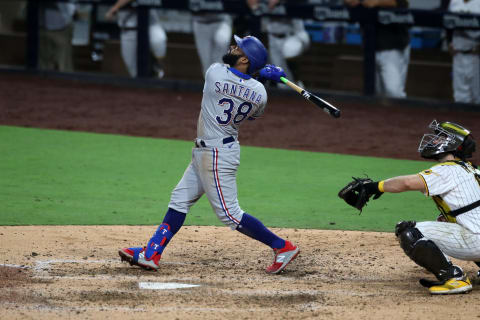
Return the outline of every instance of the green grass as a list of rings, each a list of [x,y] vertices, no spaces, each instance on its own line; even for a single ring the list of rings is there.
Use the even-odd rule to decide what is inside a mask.
[[[171,191],[179,180],[191,158],[192,142],[170,140],[0,126],[0,225],[55,225],[126,224],[141,225],[160,224],[167,207]],[[406,219],[433,219],[436,215],[433,202],[419,193],[385,194],[379,200],[371,201],[362,214],[347,205],[337,197],[338,190],[354,176],[368,174],[374,179],[381,179],[397,175],[414,173],[430,166],[428,162],[410,161],[274,149],[243,146],[238,177],[239,200],[242,208],[263,221],[267,226],[305,228],[392,231],[395,222]],[[221,225],[204,196],[192,209],[186,221],[187,225]]]

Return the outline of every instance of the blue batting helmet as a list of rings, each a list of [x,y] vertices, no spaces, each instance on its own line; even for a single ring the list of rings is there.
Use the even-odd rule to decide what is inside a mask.
[[[245,54],[249,60],[250,64],[248,69],[248,73],[252,74],[262,68],[266,65],[268,53],[265,47],[260,40],[253,36],[248,36],[241,38],[234,34],[235,41],[240,48]]]

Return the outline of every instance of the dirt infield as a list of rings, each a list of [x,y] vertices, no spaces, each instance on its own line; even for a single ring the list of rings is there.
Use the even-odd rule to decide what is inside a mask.
[[[149,319],[153,317],[165,319],[359,319],[423,319],[428,316],[437,319],[475,319],[480,317],[480,312],[472,307],[480,296],[480,291],[475,290],[469,294],[450,297],[432,297],[417,282],[420,277],[430,277],[406,257],[401,251],[393,234],[337,231],[274,229],[283,237],[294,239],[301,248],[301,254],[282,275],[268,275],[263,270],[273,259],[270,250],[225,227],[184,227],[164,253],[162,268],[157,272],[148,272],[119,261],[117,251],[120,246],[134,243],[143,244],[153,227],[100,226],[96,227],[0,227],[1,255],[8,267],[0,267],[0,318],[7,319],[102,319],[114,317],[118,319]],[[176,283],[200,285],[193,288],[162,290],[139,289],[140,282]],[[460,263],[472,277],[475,270],[473,264]]]
[[[118,319],[144,318],[181,319],[386,319],[479,319],[480,313],[474,306],[480,295],[474,263],[458,262],[475,282],[474,291],[468,294],[450,297],[432,297],[417,283],[420,277],[431,277],[407,258],[399,247],[392,233],[379,233],[286,229],[275,229],[278,234],[295,242],[302,249],[299,256],[282,275],[267,275],[263,270],[271,261],[272,255],[269,249],[227,228],[207,227],[183,227],[164,253],[162,268],[159,272],[147,272],[120,262],[116,251],[123,246],[144,245],[155,227],[98,226],[58,227],[19,227],[0,227],[0,319],[102,319],[114,317]],[[146,89],[134,89],[0,73],[0,125],[10,125],[193,140],[201,97],[200,93]],[[271,96],[265,118],[242,126],[240,137],[241,144],[282,148],[409,159],[419,159],[416,149],[421,136],[431,119],[448,120],[463,124],[474,132],[480,132],[478,113],[406,108],[390,105],[342,104],[342,118],[333,120],[298,97]],[[191,288],[160,290],[140,289],[142,282],[199,285]]]

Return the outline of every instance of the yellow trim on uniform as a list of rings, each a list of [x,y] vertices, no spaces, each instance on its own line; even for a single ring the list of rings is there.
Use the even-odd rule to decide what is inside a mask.
[[[383,180],[379,182],[378,185],[378,190],[383,193],[385,192],[384,189],[384,185],[385,181]]]
[[[429,196],[429,191],[428,186],[424,177],[420,174],[420,173],[416,175],[420,176],[423,181],[426,191],[426,196]]]
[[[422,179],[424,183],[426,191],[426,196],[430,196],[430,195],[427,183],[426,182],[425,177],[423,177],[422,173],[428,175],[433,173],[434,174],[436,173],[430,169],[427,169],[417,174],[422,178]],[[447,161],[445,162],[439,163],[432,166],[432,168],[437,166],[444,165],[452,166],[455,165],[460,165],[456,162],[452,161]]]
[[[441,126],[443,128],[448,128],[453,130],[465,136],[466,136],[471,132],[469,132],[458,127],[454,125],[447,123],[442,123]]]
[[[445,218],[448,222],[456,223],[456,218],[448,214],[452,211],[451,210],[450,208],[447,204],[441,197],[442,196],[432,196],[432,198],[436,204],[441,213]]]

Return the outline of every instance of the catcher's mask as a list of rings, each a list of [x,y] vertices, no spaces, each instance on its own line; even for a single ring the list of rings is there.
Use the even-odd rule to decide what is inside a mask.
[[[425,134],[424,135],[420,143],[418,150],[423,158],[430,159],[438,159],[446,153],[452,153],[454,156],[464,160],[472,157],[472,154],[475,150],[475,146],[476,144],[469,130],[457,124],[450,122],[444,122],[440,123],[434,120],[430,123],[429,128],[433,130],[433,133]]]

